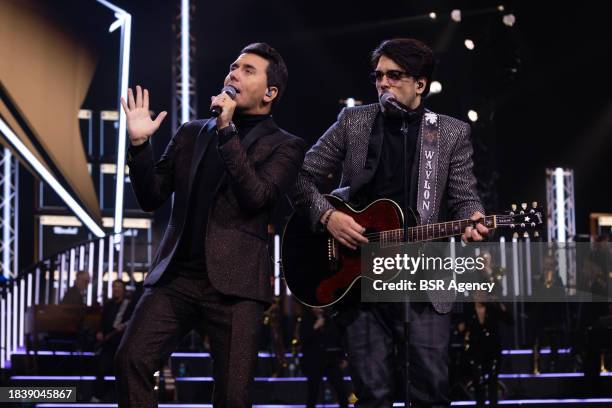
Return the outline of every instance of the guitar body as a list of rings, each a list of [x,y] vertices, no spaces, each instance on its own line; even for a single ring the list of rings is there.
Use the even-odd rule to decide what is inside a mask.
[[[284,230],[281,251],[283,275],[289,289],[300,302],[310,307],[323,307],[330,306],[345,298],[361,278],[361,249],[352,250],[340,244],[326,231],[312,232],[309,218],[295,213],[290,218]],[[378,199],[362,209],[355,209],[337,197],[330,195],[324,196],[336,209],[353,217],[355,221],[366,229],[364,234],[372,242],[395,245],[402,242],[422,242],[446,238],[459,235],[469,226],[475,228],[479,222],[490,230],[503,227],[510,228],[514,235],[525,234],[543,224],[544,216],[535,201],[529,210],[527,203],[522,203],[520,208],[513,204],[512,210],[506,214],[490,215],[477,220],[466,219],[441,222],[432,224],[417,225],[413,211],[404,215],[400,207],[390,199]],[[404,228],[407,234],[404,239]],[[534,237],[539,236],[536,230]]]
[[[292,293],[300,302],[313,307],[325,307],[334,304],[344,297],[361,277],[361,249],[352,250],[340,244],[327,232],[313,232],[310,227],[311,223],[308,217],[294,213],[289,220],[284,231],[281,250],[283,275],[286,282]],[[360,210],[354,209],[336,196],[326,195],[327,200],[338,210],[351,216],[366,229],[365,234],[376,233],[403,228],[404,219],[401,208],[392,200],[384,199],[377,200]],[[408,221],[409,225],[414,225],[415,219],[411,212]]]

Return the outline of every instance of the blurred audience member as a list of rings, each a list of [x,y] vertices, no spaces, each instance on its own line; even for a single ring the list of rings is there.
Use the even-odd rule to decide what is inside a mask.
[[[61,304],[68,305],[86,305],[87,288],[90,282],[90,274],[86,271],[78,271],[76,277],[74,286],[70,287],[66,292],[64,296],[61,301]]]
[[[105,399],[105,395],[108,390],[104,379],[105,375],[112,375],[113,371],[113,364],[114,356],[117,350],[124,332],[129,322],[134,305],[136,299],[129,299],[126,295],[126,288],[123,281],[116,279],[112,285],[112,297],[104,303],[102,315],[102,330],[96,334],[96,339],[99,351],[98,370],[92,402],[99,402]]]
[[[308,379],[308,391],[307,408],[314,408],[316,405],[320,387],[325,374],[336,392],[340,408],[348,407],[348,399],[349,393],[344,382],[341,370],[344,354],[341,347],[339,334],[334,322],[323,309],[317,308],[310,309],[306,308],[303,316],[301,337],[303,357],[301,365]]]
[[[503,303],[498,302],[496,296],[492,296],[485,292],[474,292],[473,297],[474,303],[465,304],[464,313],[464,322],[459,324],[458,330],[464,333],[466,361],[471,373],[475,394],[476,403],[478,407],[484,407],[488,398],[490,406],[496,406],[498,398],[498,376],[500,368],[502,346],[499,334],[499,327],[501,323],[514,324],[512,316]]]

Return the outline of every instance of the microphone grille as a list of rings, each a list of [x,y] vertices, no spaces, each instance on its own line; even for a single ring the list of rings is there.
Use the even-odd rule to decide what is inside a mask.
[[[388,92],[384,93],[380,96],[380,102],[383,104],[385,104],[389,102],[390,101],[395,99],[392,93]]]
[[[222,87],[222,93],[224,92],[229,95],[231,99],[235,99],[237,93],[236,88],[230,85],[229,85]]]

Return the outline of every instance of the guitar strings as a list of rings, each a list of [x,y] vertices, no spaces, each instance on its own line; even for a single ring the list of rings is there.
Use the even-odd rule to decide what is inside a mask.
[[[436,226],[440,226],[444,224],[451,224],[450,229],[452,229],[452,224],[457,222],[461,226],[462,223],[473,223],[473,220],[465,219],[465,220],[442,222],[443,223],[430,224],[426,225],[409,227],[408,232],[410,236],[415,235],[419,235],[418,229],[420,228],[422,232],[426,232],[428,228],[432,228],[432,229]],[[396,234],[398,235],[403,234],[403,229],[393,229],[395,230],[390,230],[372,233],[364,234],[364,237],[368,238],[370,237],[374,238],[378,238],[382,239],[383,234]],[[485,219],[491,217],[495,217],[493,216],[486,216]],[[458,235],[456,234],[452,234],[450,235],[445,235],[447,236]],[[378,240],[374,239],[373,242],[377,242]],[[401,235],[395,238],[401,238]]]

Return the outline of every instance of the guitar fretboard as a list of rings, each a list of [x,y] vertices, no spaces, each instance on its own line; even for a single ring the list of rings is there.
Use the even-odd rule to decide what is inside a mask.
[[[371,242],[374,241],[391,244],[405,242],[403,241],[414,242],[426,241],[456,236],[462,234],[466,227],[476,225],[475,221],[468,219],[453,221],[431,224],[416,226],[408,228],[408,240],[403,240],[403,229],[399,229],[380,232],[372,235],[366,234]],[[485,216],[482,222],[487,228],[492,229],[496,227],[496,215]]]

